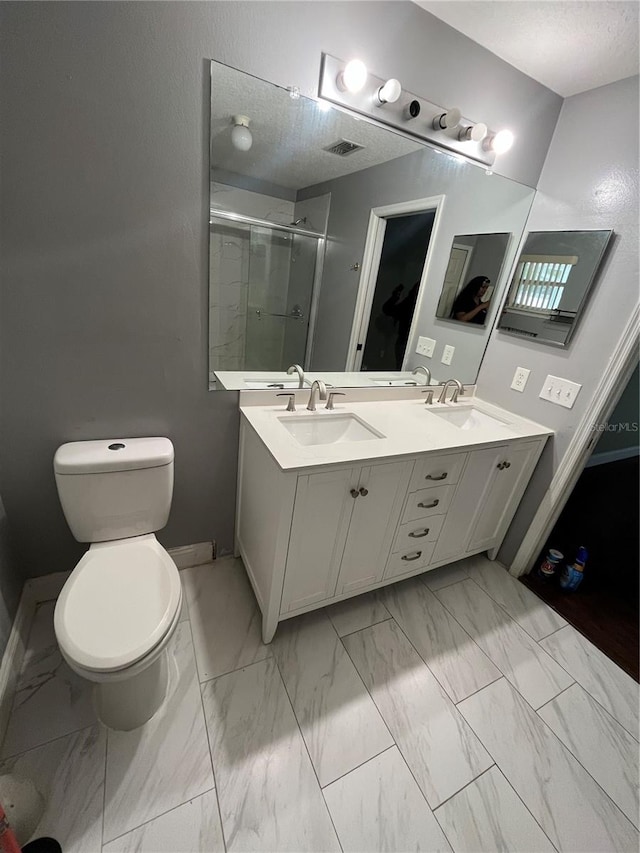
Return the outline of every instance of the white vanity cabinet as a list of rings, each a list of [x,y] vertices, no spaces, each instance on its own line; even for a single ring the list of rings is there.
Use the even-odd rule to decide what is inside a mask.
[[[281,469],[252,426],[243,418],[241,422],[236,532],[236,553],[241,555],[263,615],[263,640],[270,643],[279,621],[485,550],[493,557],[502,540],[544,446],[547,437],[519,438],[496,445],[443,452],[427,452],[413,457],[386,458],[361,464],[334,464],[289,471]]]

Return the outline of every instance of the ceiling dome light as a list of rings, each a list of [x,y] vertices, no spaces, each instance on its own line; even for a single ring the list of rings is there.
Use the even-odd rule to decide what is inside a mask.
[[[433,128],[437,130],[443,130],[453,128],[459,124],[461,117],[461,111],[457,108],[453,108],[445,112],[434,117],[432,124]]]
[[[380,105],[387,103],[395,103],[401,95],[402,89],[400,81],[394,78],[390,78],[385,84],[378,89],[377,94],[377,100]]]
[[[231,132],[231,140],[234,147],[240,151],[248,151],[252,146],[253,139],[252,134],[248,127],[250,120],[246,115],[237,115],[232,118],[234,126]]]
[[[488,132],[488,128],[486,124],[482,123],[476,123],[478,124],[468,126],[461,129],[457,137],[462,141],[469,141],[480,142],[485,138]]]
[[[354,94],[360,91],[364,86],[367,80],[368,73],[365,64],[360,60],[354,59],[349,61],[342,72],[338,75],[337,82],[338,88],[342,91],[348,91]]]
[[[502,130],[495,134],[485,139],[483,146],[486,150],[490,150],[498,155],[506,152],[512,147],[514,140],[514,136],[512,132],[508,130]]]

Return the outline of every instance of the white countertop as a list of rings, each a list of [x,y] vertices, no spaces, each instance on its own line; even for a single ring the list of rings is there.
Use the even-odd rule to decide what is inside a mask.
[[[304,387],[309,388],[315,379],[322,379],[328,387],[365,387],[424,386],[424,374],[415,375],[408,371],[326,372],[315,372],[311,371],[304,374]],[[220,371],[216,370],[210,379],[210,391],[219,388],[223,390],[268,390],[269,386],[282,385],[286,391],[298,388],[298,378],[296,374],[290,375],[283,371]],[[436,384],[437,380],[432,377],[432,383]]]
[[[515,439],[541,437],[553,434],[553,430],[474,397],[463,397],[456,403],[426,405],[422,396],[415,399],[382,400],[363,402],[337,401],[333,411],[325,410],[323,402],[319,402],[316,413],[310,413],[303,404],[293,413],[286,412],[283,403],[264,405],[249,405],[240,407],[241,414],[256,432],[282,471],[293,471],[322,465],[359,463],[391,457],[413,456],[432,451],[463,450],[498,444]],[[320,418],[351,412],[384,437],[369,440],[304,446],[298,443],[283,425],[280,419]],[[471,406],[504,422],[500,424],[489,424],[466,430],[449,423],[432,413],[439,410],[457,410]]]

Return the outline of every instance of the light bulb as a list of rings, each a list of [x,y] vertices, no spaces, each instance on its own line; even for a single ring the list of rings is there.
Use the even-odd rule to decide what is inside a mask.
[[[434,129],[439,130],[454,128],[459,124],[461,117],[461,111],[457,108],[452,108],[446,112],[438,115],[433,120],[432,125]]]
[[[349,61],[342,72],[338,75],[337,82],[338,87],[343,91],[348,91],[355,94],[363,88],[366,82],[368,74],[366,67],[362,61],[357,59]]]
[[[468,126],[462,129],[459,133],[459,139],[462,141],[469,141],[480,142],[486,137],[488,130],[487,125],[483,123],[476,123],[478,124]]]
[[[240,151],[247,151],[252,147],[253,138],[248,126],[250,120],[247,116],[241,115],[237,115],[232,118],[234,126],[231,132],[231,140],[234,147]]]
[[[385,84],[378,89],[377,94],[377,99],[379,104],[392,103],[396,102],[401,95],[402,89],[400,81],[394,78],[390,78]]]
[[[486,150],[490,150],[499,155],[506,152],[512,147],[514,140],[514,136],[512,132],[508,130],[502,130],[495,134],[485,139],[483,146]]]

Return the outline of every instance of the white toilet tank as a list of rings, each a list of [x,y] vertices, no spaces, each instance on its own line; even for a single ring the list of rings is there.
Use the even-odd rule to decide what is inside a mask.
[[[67,522],[76,540],[91,543],[123,539],[157,531],[165,527],[169,514],[173,489],[174,449],[170,440],[162,437],[119,439],[67,443],[59,447],[54,458],[54,470],[58,493]]]

